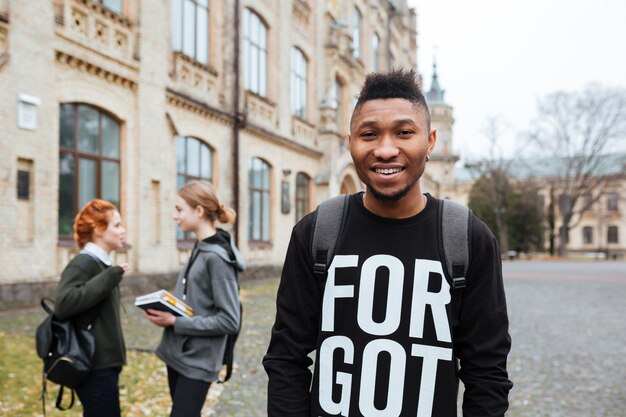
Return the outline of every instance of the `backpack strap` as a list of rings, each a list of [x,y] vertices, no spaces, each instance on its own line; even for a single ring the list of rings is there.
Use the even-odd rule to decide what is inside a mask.
[[[350,195],[339,195],[328,200],[320,204],[317,208],[313,231],[312,246],[313,272],[319,279],[324,279],[330,263],[334,255],[336,244],[341,236],[349,203]]]
[[[61,385],[59,390],[55,404],[56,408],[60,410],[65,411],[70,409],[73,407],[75,400],[75,393],[74,389],[70,389],[71,393],[71,397],[70,404],[67,406],[62,406],[63,394],[65,386]]]
[[[466,275],[469,264],[469,258],[471,237],[472,221],[471,211],[467,207],[449,200],[441,200],[439,202],[440,243],[445,263],[445,271],[451,288],[452,304],[452,325],[455,326],[459,324],[462,296],[462,292],[466,285]]]

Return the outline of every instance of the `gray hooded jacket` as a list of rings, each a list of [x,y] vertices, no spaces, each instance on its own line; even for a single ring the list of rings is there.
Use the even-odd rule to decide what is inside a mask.
[[[194,317],[177,317],[174,326],[165,328],[161,342],[156,352],[157,356],[173,369],[189,378],[210,382],[215,381],[221,369],[227,334],[236,333],[240,327],[241,317],[240,302],[237,277],[237,272],[244,269],[243,259],[229,235],[222,230],[218,230],[230,243],[235,259],[231,260],[227,251],[219,245],[200,241],[180,273],[175,288],[175,296],[183,300],[187,264],[193,259],[187,279],[186,297],[185,302],[194,308]]]

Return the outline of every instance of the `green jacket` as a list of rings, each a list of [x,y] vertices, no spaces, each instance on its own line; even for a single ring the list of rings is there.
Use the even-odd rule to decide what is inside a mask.
[[[99,369],[124,366],[126,357],[120,317],[120,294],[118,286],[123,274],[123,269],[117,265],[109,267],[87,254],[80,253],[71,260],[62,273],[55,300],[55,315],[60,319],[71,319],[81,327],[86,327],[91,323],[96,345],[93,369]]]

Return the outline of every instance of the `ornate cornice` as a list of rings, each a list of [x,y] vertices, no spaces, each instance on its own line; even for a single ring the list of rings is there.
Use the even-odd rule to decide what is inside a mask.
[[[108,82],[133,91],[137,91],[137,82],[134,80],[116,73],[97,65],[77,57],[71,55],[65,52],[57,50],[55,56],[56,62],[74,69],[85,72]]]
[[[233,114],[211,106],[206,103],[188,96],[185,94],[167,87],[166,94],[167,103],[171,105],[214,120],[226,125],[231,126],[234,124],[235,118]]]
[[[295,152],[319,159],[323,156],[322,152],[298,143],[292,140],[270,131],[262,127],[248,122],[243,130],[269,142],[288,149]]]

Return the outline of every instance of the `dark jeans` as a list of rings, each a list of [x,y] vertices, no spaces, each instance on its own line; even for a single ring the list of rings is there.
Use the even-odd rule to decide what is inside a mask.
[[[91,371],[87,377],[76,390],[76,392],[83,406],[83,417],[120,417],[121,415],[119,396],[119,374],[122,368],[107,368],[105,369],[95,370]]]
[[[173,404],[170,417],[200,417],[202,409],[210,386],[209,382],[191,379],[184,376],[168,366],[167,368],[169,389]]]

